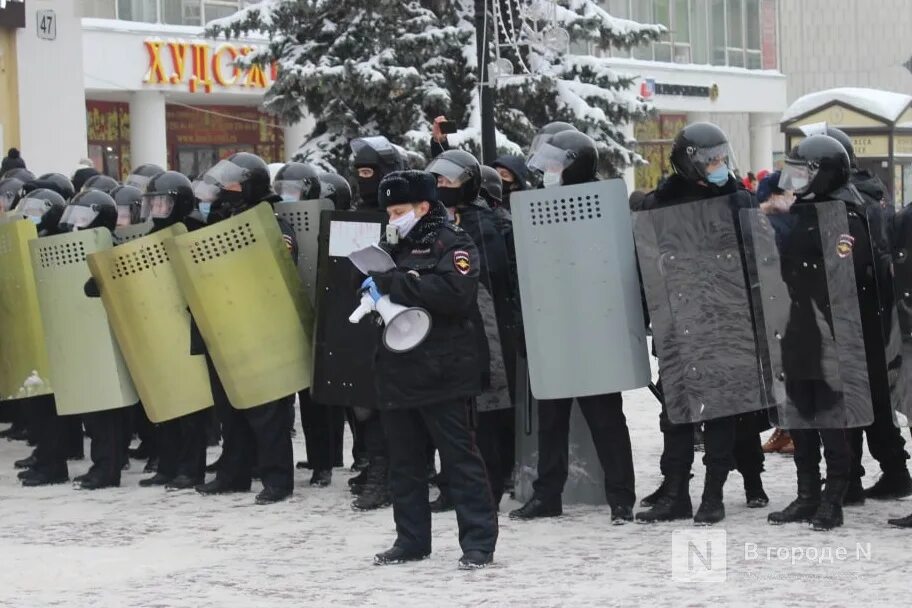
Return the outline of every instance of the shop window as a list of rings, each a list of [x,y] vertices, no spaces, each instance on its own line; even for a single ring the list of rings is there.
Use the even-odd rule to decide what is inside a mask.
[[[201,0],[161,0],[162,22],[167,24],[184,25],[202,25],[202,7]]]
[[[673,35],[674,62],[679,63],[691,63],[691,33],[689,0],[674,0],[673,25],[672,37]]]
[[[632,19],[641,23],[653,23],[652,7],[652,3],[648,1],[638,0],[632,0],[630,14]],[[653,60],[653,45],[638,45],[632,49],[634,59]]]
[[[691,45],[692,59],[693,63],[701,64],[705,64],[709,63],[708,52],[708,27],[707,0],[691,0],[690,5],[690,20],[692,35]]]
[[[724,0],[710,0],[709,14],[710,28],[710,44],[711,52],[710,63],[713,65],[726,65],[726,35],[725,4]]]
[[[82,16],[93,18],[115,19],[117,10],[116,7],[116,0],[85,0],[82,4]]]
[[[666,34],[662,35],[659,41],[654,44],[654,57],[656,61],[668,62],[672,62],[672,55],[671,32],[672,28],[671,13],[671,0],[654,0],[653,5],[654,22],[663,25],[669,30]]]
[[[230,16],[239,10],[239,3],[236,1],[222,1],[208,0],[203,2],[203,18],[206,23],[213,20]]]

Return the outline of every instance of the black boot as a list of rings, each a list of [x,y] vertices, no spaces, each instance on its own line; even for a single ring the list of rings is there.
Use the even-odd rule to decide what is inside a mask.
[[[56,470],[33,469],[32,474],[22,479],[22,485],[25,487],[33,487],[66,483],[69,480],[67,468],[63,467]]]
[[[309,483],[311,487],[327,487],[331,484],[332,478],[332,469],[326,470],[314,470]]]
[[[912,514],[905,517],[889,519],[888,522],[889,525],[899,528],[912,528]]]
[[[77,489],[88,490],[95,490],[121,486],[120,485],[120,480],[111,479],[98,475],[89,474],[89,475],[77,484]]]
[[[349,469],[353,472],[361,472],[365,470],[369,465],[369,461],[367,457],[358,457],[353,463]]]
[[[183,474],[175,477],[165,484],[165,489],[169,491],[174,491],[192,489],[203,482],[203,478],[194,478]]]
[[[489,553],[478,551],[470,551],[465,552],[458,562],[458,568],[461,570],[473,570],[485,568],[493,563],[493,555]]]
[[[521,507],[509,513],[510,519],[521,519],[526,520],[547,517],[554,517],[562,515],[562,502],[560,497],[544,499],[534,495],[531,499]]]
[[[348,479],[348,484],[353,494],[360,494],[363,487],[367,482],[367,466],[356,475]],[[357,490],[355,489],[357,486]]]
[[[205,473],[216,473],[219,468],[221,458],[220,456],[217,460],[205,467]]]
[[[755,473],[750,473],[743,475],[746,503],[749,508],[761,508],[766,507],[769,503],[769,499],[764,490],[760,472]]]
[[[391,565],[423,560],[429,557],[430,553],[411,553],[400,547],[395,546],[390,549],[374,556],[374,565]]]
[[[699,525],[712,525],[725,519],[725,512],[723,500],[723,488],[729,472],[725,469],[707,468],[706,477],[704,483],[704,489],[700,506],[694,517],[694,524]]]
[[[821,481],[818,473],[798,474],[798,493],[797,498],[781,511],[773,512],[768,515],[768,523],[775,525],[789,523],[810,521],[816,512],[821,502]]]
[[[883,499],[897,499],[912,495],[912,480],[907,468],[904,467],[898,470],[885,472],[872,487],[865,490],[864,493],[867,498],[882,500]]]
[[[256,495],[255,502],[259,505],[266,505],[284,501],[292,495],[292,490],[278,488],[271,486],[265,486],[261,492]]]
[[[656,505],[660,497],[664,494],[667,487],[667,482],[664,476],[662,481],[658,488],[652,493],[641,499],[640,506],[644,508],[650,508]]]
[[[33,468],[37,463],[37,459],[33,450],[31,455],[23,459],[14,462],[14,469],[26,469]]]
[[[850,480],[848,486],[843,502],[843,506],[864,506],[866,498],[860,477],[854,476]]]
[[[690,475],[671,474],[666,477],[664,493],[658,499],[653,507],[647,511],[642,511],[636,514],[636,520],[645,523],[652,523],[688,519],[693,516],[692,504],[689,492]]]
[[[632,507],[621,505],[616,505],[611,507],[611,521],[612,525],[622,525],[634,521],[634,515]]]
[[[144,473],[156,473],[158,469],[159,458],[156,456],[154,456],[149,458],[143,470]]]
[[[433,513],[440,513],[455,510],[455,506],[448,493],[445,489],[441,489],[437,498],[430,503],[430,508]]]
[[[143,479],[139,481],[139,486],[144,487],[162,486],[166,484],[172,480],[172,477],[161,473],[157,473],[152,477]]]
[[[815,531],[828,531],[843,525],[843,500],[849,483],[848,478],[828,476],[820,505],[811,520],[812,526]]]
[[[367,480],[360,495],[352,502],[352,508],[359,511],[367,511],[389,506],[392,502],[388,484],[388,463],[386,459],[381,457],[374,457],[368,470]]]
[[[250,484],[249,480],[246,484],[232,484],[217,478],[207,483],[201,484],[195,487],[196,491],[201,494],[207,495],[248,492],[250,491]]]

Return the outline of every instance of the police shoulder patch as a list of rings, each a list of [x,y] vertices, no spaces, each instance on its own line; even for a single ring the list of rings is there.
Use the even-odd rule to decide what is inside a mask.
[[[837,255],[841,258],[846,258],[852,253],[854,246],[855,238],[848,234],[840,234],[836,247]]]
[[[289,252],[294,252],[294,239],[289,235],[283,233],[283,240],[285,245]]]
[[[459,272],[463,275],[467,275],[471,270],[471,265],[469,253],[463,250],[458,250],[454,252],[454,266],[458,272]]]

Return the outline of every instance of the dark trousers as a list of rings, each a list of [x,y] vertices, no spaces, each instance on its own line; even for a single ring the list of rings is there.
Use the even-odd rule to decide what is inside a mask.
[[[704,442],[704,450],[703,463],[706,467],[729,471],[736,469],[745,477],[758,474],[763,471],[764,456],[762,452],[762,444],[756,424],[751,415],[723,417],[703,422]],[[694,461],[694,440],[693,436],[695,425],[690,423],[677,424],[670,422],[664,404],[660,414],[660,428],[663,434],[663,450],[660,461],[660,469],[664,477],[670,474],[689,475]]]
[[[159,457],[159,451],[158,441],[159,439],[157,427],[149,420],[141,403],[137,403],[133,408],[133,418],[134,422],[133,426],[138,437],[142,445],[148,452],[150,458]]]
[[[635,499],[635,480],[630,437],[620,392],[576,398],[582,413],[586,420],[604,473],[606,498],[609,505],[633,507]],[[573,399],[557,399],[553,400],[539,400],[538,405],[539,431],[538,435],[539,445],[538,477],[533,484],[534,494],[545,500],[560,499],[568,475],[569,459],[569,426]]]
[[[223,387],[210,361],[210,377],[215,405],[222,427],[223,446],[217,478],[233,486],[250,486],[253,467],[257,465],[262,485],[292,491],[294,467],[292,443],[290,431],[293,395],[245,410],[235,409],[230,403]]]
[[[34,425],[34,436],[36,440],[36,448],[34,453],[36,460],[35,469],[51,474],[66,473],[67,469],[68,427],[66,418],[57,416],[53,394],[33,398],[29,411],[30,423]]]
[[[390,458],[390,484],[397,535],[395,545],[411,552],[428,554],[431,550],[431,513],[429,504],[425,449],[429,437],[438,448],[443,466],[448,470],[449,492],[455,505],[460,545],[464,552],[473,550],[494,553],[498,532],[497,515],[484,466],[469,425],[467,401],[460,399],[425,406],[420,408],[384,411],[380,416]]]
[[[478,412],[476,435],[478,447],[484,462],[490,483],[495,505],[499,505],[505,490],[505,481],[512,472],[515,455],[509,452],[515,448],[515,442],[505,442],[505,432],[513,436],[515,425],[515,414],[513,408],[508,409]]]
[[[370,462],[383,461],[387,460],[388,456],[388,452],[387,441],[385,437],[385,426],[381,419],[379,412],[371,412],[370,416],[361,422],[361,428],[363,436],[365,452]]]
[[[749,414],[738,417],[736,423],[736,432],[734,450],[735,467],[744,478],[760,475],[764,470],[765,457],[762,448],[762,442],[756,421],[756,414]],[[761,415],[766,416],[765,411]]]
[[[850,439],[853,429],[790,429],[789,433],[795,445],[794,460],[798,474],[818,475],[821,458],[820,448],[822,444],[827,467],[826,475],[828,479],[848,479],[853,467],[853,456]]]
[[[205,474],[207,438],[206,427],[210,413],[209,408],[161,423],[157,427],[159,446],[159,458],[158,473],[172,478],[181,475],[202,481]]]
[[[872,457],[879,463],[883,473],[892,474],[901,473],[907,469],[906,460],[910,457],[904,448],[905,443],[900,430],[894,423],[892,408],[888,395],[883,398],[873,400],[874,421],[869,427],[849,430],[853,457],[853,477],[863,477],[865,473],[862,463],[864,437],[866,433],[868,448]]]
[[[342,434],[344,430],[344,409],[319,403],[311,398],[309,390],[304,390],[298,393],[301,421],[304,435],[307,459],[314,471],[322,471],[331,470],[337,462],[337,457],[341,461],[341,448]]]
[[[131,407],[124,407],[82,415],[88,433],[91,438],[90,452],[92,463],[89,473],[104,480],[119,483],[122,468],[127,458],[127,451],[132,434],[132,424]]]
[[[357,462],[368,458],[364,441],[362,423],[355,414],[354,408],[345,408],[345,415],[353,437],[352,454],[353,461]],[[337,450],[338,461],[342,460],[342,443],[340,440]]]

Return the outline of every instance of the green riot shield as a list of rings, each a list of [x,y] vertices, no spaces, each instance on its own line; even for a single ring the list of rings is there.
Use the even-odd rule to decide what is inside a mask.
[[[278,203],[274,206],[276,215],[289,223],[296,234],[299,252],[298,259],[298,271],[311,304],[315,304],[316,280],[318,261],[318,241],[320,226],[320,213],[325,210],[334,210],[333,203],[327,199]]]
[[[166,239],[186,233],[187,229],[180,223],[167,229],[88,256],[89,267],[100,288],[102,300],[109,320],[149,419],[154,423],[164,422],[211,406],[213,401],[204,353],[191,353],[191,316],[163,243]]]
[[[86,259],[88,254],[112,248],[112,237],[110,231],[99,228],[37,239],[30,242],[30,252],[35,275],[57,410],[59,415],[80,414],[108,410],[133,405],[138,399],[133,383],[111,329],[101,299],[86,296],[85,285],[91,276]]]
[[[28,243],[37,238],[36,226],[28,220],[0,223],[0,401],[48,394],[52,392],[49,377],[49,367],[34,275]]]
[[[284,397],[310,386],[312,366],[312,340],[313,312],[270,205],[265,203],[250,210],[203,229],[165,240],[165,248],[171,260],[182,292],[186,298],[231,404],[237,409],[246,409]]]

